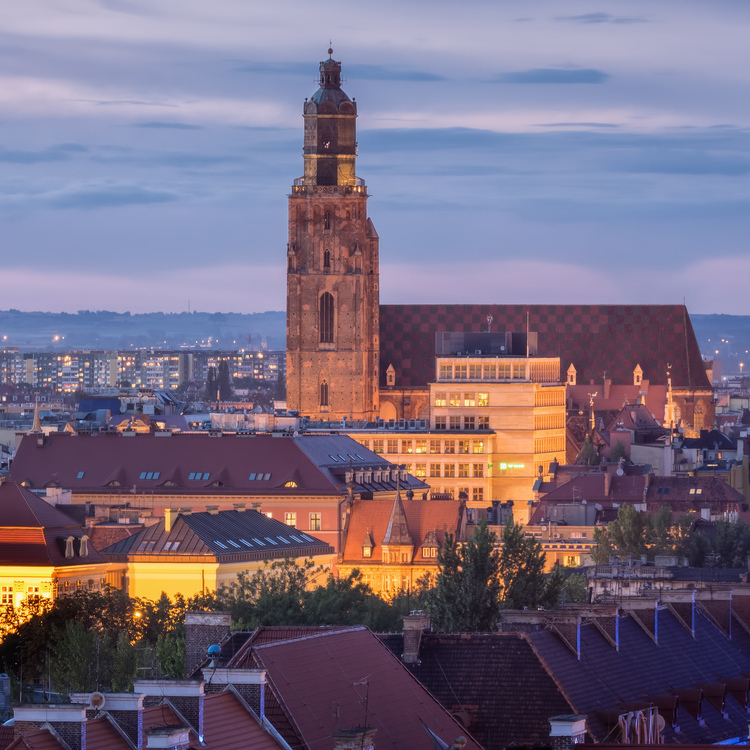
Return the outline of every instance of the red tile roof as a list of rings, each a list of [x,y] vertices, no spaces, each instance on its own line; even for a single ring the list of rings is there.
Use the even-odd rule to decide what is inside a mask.
[[[107,714],[99,718],[87,721],[86,724],[86,750],[133,750],[134,746],[127,738],[124,733]]]
[[[347,491],[345,475],[348,466],[391,467],[391,463],[344,435],[311,435],[275,437],[271,435],[225,435],[217,437],[204,433],[176,433],[166,437],[149,434],[126,436],[118,434],[88,435],[52,432],[40,446],[35,435],[23,437],[8,477],[20,483],[28,482],[30,487],[60,486],[79,494],[108,492],[122,495],[123,502],[130,499],[132,490],[170,496],[227,494],[293,497],[301,495],[344,495]],[[355,492],[394,491],[397,485],[389,474],[381,483],[369,485],[355,485]],[[427,486],[412,476],[400,483],[404,489],[424,490]]]
[[[396,371],[397,387],[423,387],[434,378],[435,333],[441,331],[462,331],[479,332],[486,329],[488,314],[493,316],[492,331],[537,332],[539,356],[560,356],[563,374],[572,362],[577,370],[578,382],[601,381],[604,369],[615,384],[632,384],[634,369],[639,363],[650,382],[659,385],[666,384],[666,372],[670,364],[674,387],[710,388],[694,331],[684,305],[532,305],[469,304],[465,305],[380,305],[380,368],[383,385],[388,366],[392,364]]]
[[[344,563],[380,561],[380,549],[387,532],[393,508],[393,502],[381,500],[356,501],[352,507],[344,553]],[[437,538],[438,546],[442,547],[446,532],[456,535],[459,521],[459,502],[452,500],[405,500],[403,504],[403,510],[410,537],[415,547],[421,545],[428,533],[434,531]],[[375,545],[370,558],[363,557],[363,539],[369,533]]]
[[[171,705],[167,699],[159,704],[144,709],[143,714],[143,729],[144,737],[149,730],[154,729],[170,727],[190,727],[189,722],[176,711]],[[189,750],[199,750],[206,747],[200,743],[197,733],[191,727],[189,730],[190,737]]]
[[[79,557],[79,543],[74,544],[74,557],[65,557],[66,538],[72,536],[79,540],[85,533],[81,527],[74,524],[69,516],[57,510],[29,491],[11,482],[0,484],[0,565],[22,565],[51,567],[98,564],[106,561],[89,543],[87,557]]]
[[[34,730],[21,735],[8,746],[8,750],[67,750],[47,728],[43,730]]]
[[[225,691],[206,696],[204,704],[204,739],[209,750],[278,750],[282,747],[272,735],[262,728],[257,718],[232,690]]]
[[[378,750],[398,750],[430,746],[423,723],[449,745],[460,735],[468,737],[467,750],[476,750],[480,747],[460,725],[403,666],[400,662],[368,629],[362,627],[324,633],[255,647],[253,653],[256,665],[267,670],[270,686],[285,714],[292,720],[299,738],[309,750],[330,750],[334,730],[365,726],[376,727],[375,743]]]

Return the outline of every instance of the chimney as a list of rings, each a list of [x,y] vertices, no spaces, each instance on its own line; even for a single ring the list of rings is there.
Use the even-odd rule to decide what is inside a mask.
[[[190,745],[190,735],[189,728],[185,727],[168,727],[153,728],[147,732],[147,737],[146,748],[150,749],[179,750],[188,750]]]
[[[84,726],[86,719],[86,706],[82,704],[57,704],[45,705],[26,704],[14,707],[14,738],[17,739],[22,734],[35,730],[41,729],[45,724],[49,724],[62,740],[73,750],[86,750],[85,731]]]
[[[186,665],[187,675],[191,674],[206,658],[208,647],[212,645],[220,645],[222,641],[230,632],[231,618],[229,612],[207,612],[187,611],[185,618]]]
[[[134,680],[133,685],[134,692],[144,696],[143,704],[145,708],[161,704],[165,697],[189,723],[192,728],[198,733],[199,737],[203,737],[204,697],[204,681],[200,680],[160,679],[153,680]],[[171,745],[155,745],[147,744],[147,747],[174,747]]]
[[[244,503],[234,503],[233,506],[235,511],[240,512],[245,512],[246,508],[246,504]]]
[[[572,746],[585,742],[586,730],[586,715],[567,714],[552,717],[549,719],[550,725],[550,739],[553,750],[569,750]]]
[[[219,511],[219,506],[217,505],[206,505],[206,512],[212,515],[217,515]]]
[[[407,664],[414,664],[418,662],[421,639],[424,631],[430,629],[430,615],[417,611],[403,617],[403,638],[404,642],[403,661]]]
[[[98,718],[103,710],[112,718],[125,733],[136,748],[143,748],[143,724],[142,717],[145,695],[135,693],[103,693],[96,691],[92,693],[70,693],[71,703],[87,705],[87,719]]]
[[[611,474],[607,471],[604,475],[604,494],[605,498],[609,496],[611,488],[611,484],[612,478]]]
[[[340,730],[334,733],[333,737],[334,745],[334,750],[374,750],[374,736],[377,730],[376,728],[368,727],[359,727],[354,729]]]
[[[218,666],[214,668],[204,668],[202,672],[206,693],[210,694],[221,692],[231,685],[263,721],[265,714],[265,687],[267,679],[265,669],[241,668],[225,668]]]
[[[175,508],[165,508],[165,532],[169,533],[171,530],[180,513],[180,510]]]

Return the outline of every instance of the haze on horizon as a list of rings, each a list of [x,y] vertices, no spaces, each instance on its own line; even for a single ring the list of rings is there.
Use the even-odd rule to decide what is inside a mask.
[[[685,300],[691,313],[750,314],[750,303],[739,280],[750,276],[750,81],[750,5],[739,0],[669,3],[615,0],[609,3],[469,0],[459,6],[445,0],[354,4],[335,0],[323,6],[297,0],[273,4],[186,0],[28,0],[3,8],[0,40],[0,309],[68,311],[101,309],[138,312],[198,310],[248,312],[284,309],[288,188],[302,170],[302,103],[316,90],[317,69],[332,39],[335,59],[342,61],[345,91],[358,102],[359,173],[370,189],[369,213],[381,237],[381,300],[386,303],[415,302],[679,303]]]

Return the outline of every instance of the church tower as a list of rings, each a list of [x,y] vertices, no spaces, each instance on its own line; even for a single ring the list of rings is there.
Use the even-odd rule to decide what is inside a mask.
[[[289,234],[287,252],[287,407],[318,419],[374,420],[378,414],[379,312],[379,240],[366,209],[367,197],[366,183],[355,174],[357,106],[341,89],[341,63],[333,60],[329,49],[329,59],[320,62],[320,87],[304,105],[304,176],[294,181],[289,199]]]

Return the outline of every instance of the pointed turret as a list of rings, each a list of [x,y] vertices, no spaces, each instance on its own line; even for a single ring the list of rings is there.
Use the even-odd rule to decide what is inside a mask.
[[[405,545],[412,546],[413,542],[410,535],[400,492],[397,492],[387,528],[382,543],[385,545]]]

